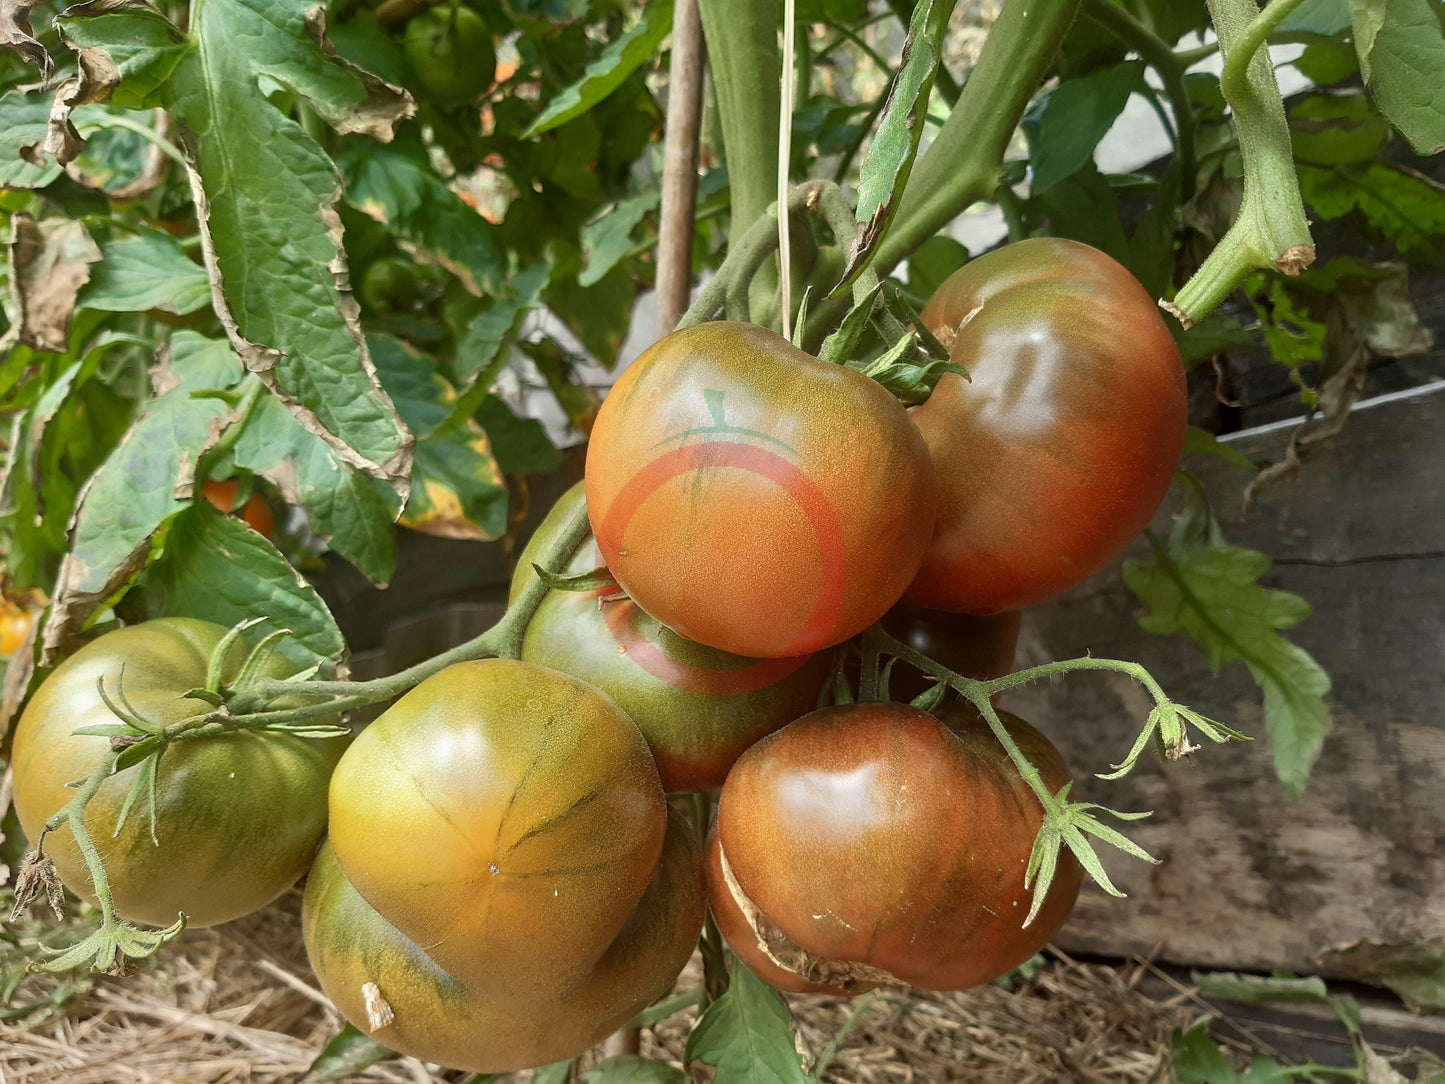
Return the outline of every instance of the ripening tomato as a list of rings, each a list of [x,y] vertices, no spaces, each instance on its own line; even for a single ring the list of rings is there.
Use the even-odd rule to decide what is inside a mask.
[[[883,619],[884,629],[903,643],[962,676],[985,681],[1013,672],[1022,616],[1018,610],[983,616],[922,610],[903,603],[891,610]],[[933,680],[910,665],[900,662],[891,670],[890,695],[896,699],[912,699],[933,684]]]
[[[161,754],[156,777],[154,840],[146,797],[142,795],[117,833],[118,816],[141,769],[135,765],[109,778],[86,808],[85,823],[98,849],[111,884],[116,911],[123,919],[168,926],[183,911],[192,926],[208,926],[248,914],[274,900],[307,869],[325,830],[328,779],[346,738],[313,739],[259,730],[240,730],[208,737],[176,741]],[[13,748],[14,804],[27,838],[37,841],[46,821],[74,796],[69,784],[86,778],[109,749],[107,736],[74,734],[78,728],[118,721],[100,697],[96,682],[103,680],[113,701],[121,692],[145,719],[167,725],[209,710],[209,704],[184,694],[205,685],[209,658],[227,630],[217,624],[167,617],[116,630],[87,644],[58,667],[35,692],[17,727]],[[67,888],[92,901],[89,873],[67,826],[46,836],[45,847]],[[233,680],[245,659],[246,646],[236,643],[222,676]],[[262,676],[282,679],[295,668],[273,655]]]
[[[275,524],[274,515],[270,507],[258,492],[253,492],[239,515],[250,527],[269,539],[275,539]],[[236,479],[208,480],[202,485],[202,495],[221,511],[230,514],[234,513],[239,485]]]
[[[889,982],[934,989],[963,989],[990,981],[1031,957],[1058,930],[1072,908],[1082,881],[1082,869],[1069,852],[1061,852],[1054,880],[1038,917],[1024,928],[1032,897],[1023,885],[1028,857],[1042,821],[1042,808],[980,716],[958,713],[949,724],[902,703],[865,702],[813,712],[757,743],[737,761],[722,791],[707,869],[710,904],[730,945],[763,978],[785,989],[851,993]],[[1008,730],[1054,793],[1070,778],[1056,749],[1022,720],[1003,715]]]
[[[19,650],[27,640],[38,616],[39,611],[13,610],[7,609],[0,613],[0,658],[7,658]]]
[[[1042,237],[1010,245],[973,260],[943,282],[922,312],[922,320],[971,376],[971,382],[949,373],[913,414],[939,473],[937,526],[918,576],[907,592],[911,603],[932,609],[981,614],[1026,608],[1081,582],[1104,567],[1148,522],[1166,493],[1182,450],[1186,427],[1185,374],[1177,348],[1152,298],[1126,269],[1104,254],[1074,241]]]
[[[331,838],[309,881],[303,919],[308,954],[323,988],[347,1018],[391,1048],[449,1066],[477,1072],[505,1072],[574,1057],[670,988],[695,945],[704,917],[699,850],[684,820],[670,818],[654,764],[640,733],[609,698],[582,682],[526,662],[493,659],[451,666],[420,684],[363,731],[337,767],[330,792]],[[391,1011],[391,1021],[378,1027],[367,1018],[367,984]]]
[[[610,597],[616,588],[584,592],[550,591],[527,627],[521,654],[522,660],[548,666],[594,685],[612,697],[641,730],[653,753],[665,791],[704,790],[720,787],[732,763],[751,743],[815,707],[818,693],[827,678],[830,660],[826,654],[761,660],[742,657],[690,642],[654,620],[630,599]],[[531,566],[586,500],[581,483],[565,493],[538,528],[519,559],[510,594],[514,600],[534,575]],[[574,574],[601,568],[601,557],[590,537],[577,549],[567,570]]]
[[[605,400],[591,435],[586,468],[587,503],[598,546],[617,580],[645,611],[687,639],[748,657],[765,658],[804,654],[842,642],[882,616],[912,580],[932,528],[935,501],[933,469],[924,442],[902,406],[876,382],[842,366],[824,364],[767,329],[738,322],[701,323],[663,338],[629,366]]]

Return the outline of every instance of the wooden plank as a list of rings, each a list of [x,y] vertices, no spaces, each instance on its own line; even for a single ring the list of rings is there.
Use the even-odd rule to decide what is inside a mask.
[[[1151,637],[1135,624],[1139,601],[1124,587],[1117,565],[1069,594],[1024,614],[1019,666],[1085,652],[1143,662],[1174,698],[1259,738],[1250,744],[1204,748],[1189,762],[1163,767],[1151,761],[1117,784],[1087,778],[1121,757],[1150,708],[1145,693],[1118,675],[1079,675],[1010,693],[1004,704],[1051,735],[1073,767],[1085,797],[1121,810],[1153,809],[1154,817],[1124,829],[1162,861],[1154,868],[1119,856],[1105,862],[1128,899],[1116,901],[1091,885],[1058,941],[1068,951],[1110,955],[1143,954],[1187,966],[1264,971],[1277,968],[1390,985],[1417,1003],[1435,999],[1430,983],[1445,978],[1445,655],[1445,393],[1398,398],[1359,412],[1336,442],[1295,480],[1267,491],[1251,514],[1239,513],[1246,473],[1212,462],[1201,468],[1230,543],[1262,550],[1277,558],[1265,584],[1299,593],[1315,606],[1314,616],[1287,635],[1310,651],[1331,675],[1333,727],[1303,800],[1288,802],[1275,778],[1263,726],[1262,697],[1241,662],[1212,677],[1202,652],[1182,638]],[[1233,444],[1256,461],[1281,458],[1289,433],[1280,429],[1237,438]],[[1153,527],[1167,534],[1172,512],[1166,508]]]

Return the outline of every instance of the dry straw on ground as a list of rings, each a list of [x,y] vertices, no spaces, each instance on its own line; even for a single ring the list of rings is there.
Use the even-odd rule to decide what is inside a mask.
[[[289,1084],[303,1080],[311,1062],[342,1025],[317,989],[300,940],[297,891],[255,916],[216,929],[188,931],[141,972],[126,978],[98,978],[54,1008],[0,1019],[0,1084]],[[1185,991],[1162,1002],[1138,988],[1145,965],[1114,967],[1078,963],[1057,956],[1014,992],[993,986],[956,994],[892,991],[880,994],[864,1009],[825,1077],[835,1084],[904,1084],[939,1081],[1129,1084],[1171,1080],[1170,1038],[1200,1015]],[[846,1021],[855,1003],[820,997],[791,999],[804,1047],[816,1054]],[[375,1065],[352,1079],[385,1084],[460,1082],[467,1075],[433,1070],[410,1058]],[[692,1012],[673,1017],[643,1035],[643,1053],[679,1063]],[[31,981],[13,998],[10,1009],[46,1001],[58,988],[55,980]],[[695,961],[679,982],[692,986],[699,978]],[[506,1078],[509,1084],[524,1084],[530,1073]]]

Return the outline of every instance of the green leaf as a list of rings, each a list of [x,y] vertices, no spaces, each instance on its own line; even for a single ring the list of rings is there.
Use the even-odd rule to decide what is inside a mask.
[[[699,1061],[716,1068],[716,1084],[807,1084],[794,1044],[789,1011],[783,998],[734,957],[730,967],[731,979],[727,991],[709,1005],[687,1039],[684,1062]]]
[[[1249,329],[1235,319],[1216,310],[1186,331],[1171,327],[1175,333],[1182,356],[1188,367],[1233,347],[1256,345],[1256,339]]]
[[[574,1061],[570,1060],[542,1066],[534,1070],[532,1084],[565,1084]]]
[[[589,354],[606,369],[612,369],[630,325],[631,312],[636,296],[636,284],[623,267],[616,266],[591,286],[583,286],[577,278],[560,273],[555,276],[545,295],[548,306],[578,339]],[[552,248],[563,249],[566,245],[559,241]]]
[[[1339,83],[1356,74],[1359,70],[1358,59],[1352,44],[1347,42],[1322,41],[1311,44],[1292,62],[1297,69],[1318,86],[1328,86]]]
[[[1289,121],[1293,151],[1297,159],[1319,165],[1348,165],[1367,162],[1377,157],[1390,133],[1389,123],[1375,111],[1362,93],[1309,95],[1299,100],[1290,111]]]
[[[440,426],[451,413],[450,400],[454,398],[451,388],[441,376],[433,359],[412,350],[400,340],[390,335],[370,334],[367,338],[378,377],[402,418],[419,438],[424,438]]]
[[[445,184],[432,167],[418,133],[412,132],[410,137],[387,146],[378,146],[371,140],[355,140],[336,162],[346,180],[346,198],[351,204],[426,251],[465,282],[471,292],[479,296],[497,291],[507,270],[494,240],[495,228]]]
[[[362,7],[344,21],[328,26],[328,37],[339,55],[358,67],[375,75],[396,86],[404,85],[408,76],[406,60],[395,39],[384,29],[373,9]]]
[[[1032,192],[1044,193],[1061,180],[1070,176],[1092,159],[1095,148],[1122,111],[1134,89],[1141,85],[1144,63],[1138,60],[1131,60],[1090,75],[1065,81],[1042,97],[1023,119],[1022,126],[1029,145],[1033,173]]]
[[[1438,0],[1350,0],[1356,48],[1363,77],[1380,109],[1411,144],[1417,154],[1426,157],[1445,149],[1445,82],[1439,75],[1445,68],[1445,11]]]
[[[179,142],[193,164],[200,187],[198,211],[217,283],[213,304],[244,363],[278,392],[296,416],[349,462],[399,487],[407,478],[407,434],[371,376],[354,306],[341,290],[340,229],[334,206],[341,188],[334,166],[320,146],[268,101],[262,83],[283,85],[340,132],[364,132],[385,140],[412,107],[398,92],[326,54],[307,20],[310,9],[292,0],[199,0],[190,6],[187,42],[170,75]],[[73,40],[86,40],[92,66],[127,62],[148,72],[158,60],[143,61],[137,54],[132,15],[142,5],[107,3],[76,8],[58,22]]]
[[[197,450],[206,446],[231,412],[222,399],[193,397],[190,392],[204,388],[226,388],[240,379],[239,367],[213,356],[200,356],[189,363],[172,355],[170,368],[158,379],[172,386],[147,404],[125,438],[90,479],[80,497],[68,555],[64,558],[56,585],[54,625],[69,630],[81,629],[86,618],[128,581],[149,561],[157,531],[192,504],[188,496],[177,496],[193,484]]]
[[[193,46],[186,38],[160,11],[138,6],[126,10],[106,11],[104,0],[94,0],[90,3],[67,8],[65,18],[57,19],[56,25],[63,42],[73,50],[99,50],[105,53],[117,70],[112,77],[119,79],[110,95],[110,102],[127,109],[142,110],[171,104],[170,79],[176,67]]]
[[[1191,972],[1191,980],[1204,997],[1249,1004],[1293,1003],[1327,1004],[1330,998],[1328,989],[1320,977],[1265,976],[1226,972],[1211,973]]]
[[[586,1084],[690,1084],[690,1078],[680,1070],[666,1063],[637,1056],[624,1054],[609,1058],[584,1073],[583,1080]]]
[[[1207,1018],[1196,1024],[1187,1032],[1174,1038],[1175,1063],[1174,1067],[1178,1084],[1245,1084],[1230,1062],[1210,1037]]]
[[[1198,454],[1209,455],[1252,473],[1258,469],[1256,464],[1231,445],[1221,442],[1212,434],[1198,427],[1190,425],[1186,432],[1186,439],[1183,451],[1184,455]]]
[[[1332,37],[1349,29],[1351,24],[1350,10],[1347,0],[1304,0],[1279,25],[1277,32],[1281,34],[1290,33],[1326,37]]]
[[[185,616],[232,626],[262,613],[269,618],[247,634],[259,638],[280,627],[294,633],[278,643],[277,653],[304,669],[320,662],[325,666],[343,658],[347,647],[328,608],[315,591],[263,536],[214,508],[208,501],[198,500],[172,522],[163,554],[145,571],[125,602],[146,617]]]
[[[615,266],[631,246],[631,232],[659,202],[660,194],[653,192],[611,205],[599,216],[584,226],[582,232],[583,267],[578,276],[578,283],[585,287],[594,285]]]
[[[1052,185],[1048,191],[1030,200],[1030,204],[1041,209],[1045,217],[1049,234],[1083,242],[1103,251],[1122,263],[1127,263],[1129,258],[1129,243],[1121,224],[1118,199],[1104,177],[1090,159],[1072,174]]]
[[[395,1052],[349,1024],[345,1024],[341,1030],[310,1065],[306,1081],[318,1084],[347,1080],[379,1061],[395,1056]]]
[[[1445,236],[1445,187],[1423,175],[1377,162],[1325,169],[1300,162],[1298,171],[1303,198],[1322,219],[1335,219],[1356,210],[1364,214],[1370,224],[1398,247],[1403,254],[1427,259],[1437,254],[1441,236]]]
[[[21,148],[37,146],[45,140],[50,110],[50,95],[27,94],[17,90],[9,90],[0,96],[0,186],[19,188],[42,188],[54,181],[63,171],[63,167],[48,156],[40,166],[21,156]]]
[[[1310,606],[1296,595],[1263,587],[1258,582],[1273,562],[1264,554],[1227,545],[1198,492],[1191,490],[1191,497],[1170,538],[1167,552],[1158,552],[1155,564],[1124,563],[1126,585],[1150,608],[1138,621],[1145,630],[1160,635],[1187,634],[1206,652],[1214,672],[1232,660],[1243,660],[1264,693],[1266,728],[1271,742],[1276,772],[1290,798],[1303,795],[1311,767],[1332,724],[1324,699],[1330,688],[1330,678],[1305,650],[1281,636],[1277,630],[1292,628],[1309,616]]]
[[[107,311],[140,312],[155,309],[183,315],[205,308],[211,301],[210,285],[206,271],[187,256],[179,241],[163,231],[144,229],[136,236],[102,244],[102,262],[92,271],[90,282],[82,290],[77,302],[78,306]]]
[[[493,299],[492,305],[473,319],[458,345],[455,366],[458,376],[464,380],[476,378],[482,393],[488,392],[505,357],[504,346],[511,342],[526,315],[543,304],[543,294],[551,279],[552,265],[549,257],[509,276],[508,292]]]
[[[652,0],[647,4],[640,21],[614,40],[602,54],[586,68],[582,78],[556,95],[522,135],[522,139],[530,139],[574,119],[591,109],[614,91],[635,71],[658,53],[672,26],[673,0]]]
[[[1266,345],[1274,359],[1290,371],[1291,380],[1302,389],[1302,398],[1311,407],[1318,401],[1318,394],[1304,385],[1300,367],[1303,363],[1320,361],[1324,356],[1327,328],[1322,321],[1313,319],[1280,277],[1270,276],[1263,287],[1249,290],[1251,301],[1259,315]]]
[[[399,522],[413,529],[445,537],[490,540],[501,536],[507,525],[508,491],[485,434],[475,429],[460,429],[418,443],[415,454],[411,494]]]
[[[498,465],[506,475],[552,472],[560,468],[563,462],[562,453],[554,446],[541,423],[533,418],[518,417],[503,401],[493,395],[487,395],[473,417],[486,433]]]
[[[868,262],[892,219],[911,172],[923,132],[923,123],[942,51],[943,40],[956,0],[919,0],[914,6],[899,65],[895,72],[869,151],[860,167],[856,211],[859,231],[850,244],[846,269],[834,295],[852,283]]]
[[[926,301],[947,278],[966,263],[969,257],[968,249],[956,240],[944,234],[939,234],[929,239],[908,258],[908,287],[913,294]]]

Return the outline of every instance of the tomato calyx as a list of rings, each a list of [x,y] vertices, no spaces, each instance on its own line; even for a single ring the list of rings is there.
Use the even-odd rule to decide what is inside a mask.
[[[884,969],[857,962],[833,959],[810,952],[787,937],[748,896],[740,884],[719,840],[717,844],[723,884],[755,937],[757,950],[781,970],[797,976],[805,982],[852,996],[883,986],[905,988],[910,985]]]

